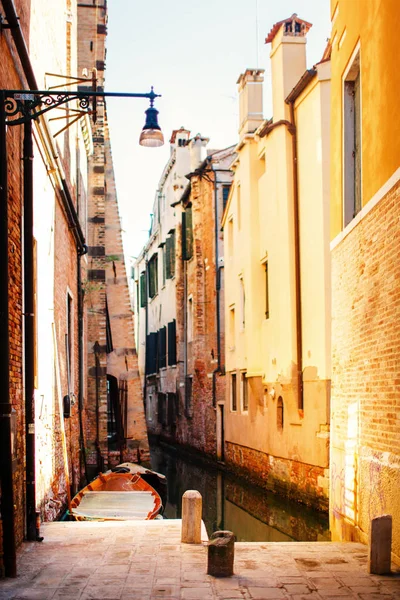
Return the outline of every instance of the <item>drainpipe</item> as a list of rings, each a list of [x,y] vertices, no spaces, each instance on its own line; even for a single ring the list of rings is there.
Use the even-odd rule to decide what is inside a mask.
[[[0,263],[2,267],[0,271],[0,379],[2,387],[2,396],[0,404],[0,472],[2,492],[1,499],[1,514],[3,530],[3,557],[6,577],[16,577],[16,551],[12,459],[12,452],[11,419],[12,405],[10,395],[9,368],[9,344],[10,340],[9,329],[9,297],[8,234],[8,187],[5,102],[4,93],[0,93]]]
[[[210,165],[213,172],[214,196],[214,227],[215,249],[215,272],[216,276],[215,287],[217,296],[216,299],[216,317],[217,339],[217,359],[218,361],[216,369],[214,369],[212,376],[213,377],[212,390],[213,397],[212,398],[213,407],[216,408],[216,377],[217,373],[224,374],[224,367],[221,361],[221,326],[220,303],[221,277],[221,272],[224,266],[219,266],[219,240],[218,236],[219,226],[218,195],[218,183],[222,183],[217,180],[217,172],[231,172],[231,169],[215,169],[210,159]]]
[[[84,436],[83,421],[83,401],[84,379],[83,363],[84,351],[83,313],[84,295],[82,287],[81,266],[81,261],[82,253],[78,252],[77,261],[77,283],[78,305],[78,368],[79,372],[78,379],[79,384],[78,397],[78,413],[80,437],[80,449],[85,476],[86,483],[89,483]]]
[[[99,354],[100,346],[97,340],[93,348],[95,356],[95,381],[96,403],[96,437],[95,444],[97,456],[97,468],[99,472],[103,471],[104,464],[103,457],[101,452],[100,443],[100,379],[100,363]]]
[[[303,355],[302,348],[303,344],[302,335],[301,277],[300,248],[299,198],[298,189],[298,172],[297,149],[297,133],[295,121],[294,102],[289,102],[290,116],[290,120],[292,128],[292,158],[293,180],[293,200],[294,222],[294,238],[295,254],[294,258],[295,266],[295,285],[296,307],[296,336],[297,358],[297,374],[298,396],[298,411],[304,411],[303,367]]]
[[[82,286],[82,270],[81,257],[88,252],[85,244],[77,255],[77,290],[78,304],[77,308],[78,316],[78,408],[79,430],[79,440],[81,460],[80,463],[80,472],[82,472],[82,464],[84,472],[86,485],[89,483],[83,425],[83,403],[84,381],[84,331],[83,327],[84,315],[84,292]],[[79,161],[79,154],[78,137],[76,143],[76,185],[77,207],[78,218],[79,218],[81,191],[80,184]]]
[[[147,379],[148,357],[148,350],[149,352],[147,341],[148,343],[148,263],[147,254],[146,252],[145,265],[145,320],[145,360],[144,379],[143,400],[145,412],[145,420],[147,420]],[[140,279],[140,272],[139,277]]]
[[[300,258],[300,243],[299,210],[298,177],[297,152],[297,135],[294,110],[294,103],[296,96],[292,92],[286,100],[290,110],[290,121],[282,119],[274,123],[268,123],[257,132],[260,137],[268,135],[275,129],[284,125],[292,136],[292,159],[293,181],[293,201],[294,223],[294,253],[295,275],[295,283],[296,343],[297,365],[298,411],[304,411],[303,374],[302,331],[301,289]],[[302,86],[306,80],[304,77],[304,82],[301,81]],[[313,74],[307,72],[309,77]]]
[[[23,250],[24,278],[24,383],[25,390],[26,460],[26,536],[29,541],[36,541],[36,499],[35,476],[35,416],[34,393],[34,283],[33,246],[33,155],[32,132],[32,121],[27,121],[24,126],[23,160],[24,164],[23,175],[24,188],[23,197],[23,238],[24,246]]]

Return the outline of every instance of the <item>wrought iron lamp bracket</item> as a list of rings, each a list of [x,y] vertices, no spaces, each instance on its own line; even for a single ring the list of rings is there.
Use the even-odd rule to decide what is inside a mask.
[[[123,97],[146,98],[150,100],[150,105],[153,106],[154,98],[161,96],[155,93],[151,87],[151,91],[147,93],[122,93],[91,91],[60,91],[56,92],[23,90],[0,90],[0,92],[4,99],[4,108],[7,126],[20,125],[31,120],[35,120],[41,115],[55,108],[72,101],[77,101],[79,109],[90,114],[90,106],[96,103],[98,98],[113,97]]]

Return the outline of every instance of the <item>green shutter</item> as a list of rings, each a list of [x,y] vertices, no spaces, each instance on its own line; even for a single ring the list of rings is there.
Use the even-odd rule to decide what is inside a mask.
[[[188,259],[192,258],[193,254],[193,236],[192,213],[192,206],[186,208],[186,258]]]
[[[143,272],[140,275],[140,307],[145,307],[146,303],[146,274],[147,273]]]
[[[166,262],[166,278],[169,279],[172,277],[171,270],[170,260],[171,250],[171,238],[167,238],[166,241],[166,254],[165,258]]]
[[[171,233],[170,242],[170,269],[171,277],[175,276],[175,231]]]

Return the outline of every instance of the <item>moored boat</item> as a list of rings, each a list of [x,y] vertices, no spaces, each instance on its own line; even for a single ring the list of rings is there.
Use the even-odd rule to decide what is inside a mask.
[[[162,511],[162,502],[159,494],[139,474],[108,472],[100,475],[77,494],[71,502],[71,516],[76,520],[96,520],[100,521],[111,520],[148,520],[153,519]]]
[[[139,474],[150,486],[154,488],[161,498],[163,508],[165,507],[167,500],[167,481],[165,475],[152,470],[137,464],[129,462],[124,462],[112,468],[112,472],[124,473]]]

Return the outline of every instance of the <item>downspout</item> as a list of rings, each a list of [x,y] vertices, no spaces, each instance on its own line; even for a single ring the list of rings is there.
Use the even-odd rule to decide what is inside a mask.
[[[148,302],[148,265],[147,254],[146,252],[145,263],[145,306],[144,304],[145,312],[145,367],[144,371],[143,394],[143,401],[145,412],[145,421],[147,421],[147,380],[148,358]],[[140,272],[139,275],[140,278]]]
[[[79,372],[78,377],[79,386],[78,393],[78,411],[80,439],[79,442],[82,461],[85,475],[86,483],[89,483],[84,435],[83,422],[83,399],[84,381],[83,358],[84,354],[83,323],[83,316],[84,294],[82,287],[81,262],[82,253],[78,251],[77,262],[77,282],[78,304],[78,368]]]
[[[290,121],[282,119],[274,123],[268,123],[257,132],[260,137],[268,135],[275,129],[280,126],[285,126],[292,137],[292,159],[293,181],[293,202],[294,224],[294,254],[295,276],[295,293],[296,337],[297,373],[298,405],[298,410],[303,412],[304,408],[303,373],[302,332],[301,284],[300,265],[300,242],[299,209],[298,176],[297,151],[297,134],[295,122],[294,107],[294,102],[295,98],[291,99],[286,98],[286,102],[289,106],[290,112]]]
[[[78,323],[78,408],[79,430],[79,440],[81,461],[80,462],[80,472],[82,472],[82,464],[84,472],[86,484],[89,483],[83,425],[83,406],[84,384],[84,366],[83,362],[84,352],[84,332],[83,328],[84,314],[84,292],[82,286],[82,271],[81,258],[87,251],[87,247],[85,244],[83,248],[77,255],[77,271]],[[76,153],[77,153],[76,180],[77,210],[79,216],[81,188],[80,190],[79,155],[78,139],[77,138]]]
[[[0,92],[0,263],[2,267],[0,271],[0,379],[2,386],[2,398],[0,404],[0,472],[2,493],[1,498],[1,513],[3,532],[3,558],[6,576],[15,578],[17,574],[16,563],[16,553],[14,499],[12,462],[12,448],[11,421],[12,405],[10,395],[9,366],[10,352],[9,345],[10,341],[9,320],[9,293],[8,228],[9,224],[8,213],[8,184],[6,130],[5,97],[4,92]]]
[[[213,379],[212,390],[213,397],[212,398],[213,407],[216,408],[216,377],[217,373],[224,374],[225,369],[221,359],[221,326],[220,303],[221,279],[221,272],[224,267],[219,265],[219,239],[218,235],[219,229],[218,193],[218,183],[217,176],[217,172],[227,172],[231,173],[231,169],[215,169],[210,159],[210,165],[214,175],[213,181],[214,185],[214,228],[215,250],[215,269],[216,309],[217,346],[217,365],[212,374]]]
[[[295,285],[296,307],[296,336],[297,358],[297,374],[298,396],[298,411],[304,411],[303,367],[303,352],[302,350],[303,344],[301,292],[301,281],[300,244],[299,200],[298,183],[297,137],[297,131],[295,122],[294,101],[289,102],[291,130],[292,138],[292,158],[293,180],[293,200],[294,222],[294,246],[295,254],[294,258],[295,266]]]
[[[211,166],[214,176],[213,180],[214,188],[214,227],[215,249],[215,273],[216,281],[215,279],[216,299],[216,318],[217,340],[217,367],[213,370],[212,377],[212,404],[215,409],[217,402],[216,398],[217,392],[216,387],[216,379],[217,373],[221,373],[221,337],[220,328],[221,330],[220,321],[220,277],[219,256],[218,224],[218,199],[217,172],[214,170],[212,162]]]
[[[35,415],[34,392],[34,292],[33,237],[33,155],[32,132],[32,123],[29,119],[24,125],[23,159],[24,163],[23,176],[24,187],[23,194],[23,229],[24,301],[24,361],[25,417],[26,435],[25,439],[26,457],[26,532],[27,540],[36,541],[36,498],[35,475]]]
[[[95,356],[95,384],[96,406],[96,437],[95,444],[97,456],[97,468],[99,472],[103,472],[103,457],[101,452],[100,443],[100,391],[99,387],[100,385],[100,366],[99,351],[100,347],[98,341],[96,341],[93,348]]]

